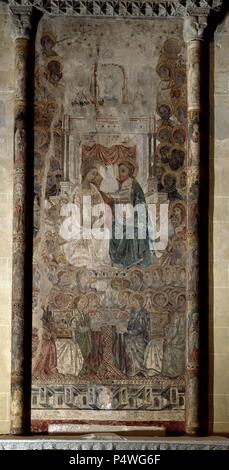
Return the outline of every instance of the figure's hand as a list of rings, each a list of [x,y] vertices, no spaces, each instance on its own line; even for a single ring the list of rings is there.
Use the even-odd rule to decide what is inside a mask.
[[[105,203],[110,206],[114,205],[113,204],[113,198],[107,195],[107,194],[102,191],[101,190],[101,194]]]
[[[89,328],[87,327],[79,327],[79,330],[81,333],[85,333],[89,331]]]

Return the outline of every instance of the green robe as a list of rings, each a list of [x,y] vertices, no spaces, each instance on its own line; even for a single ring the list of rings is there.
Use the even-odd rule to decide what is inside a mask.
[[[115,238],[115,222],[112,226],[112,236],[110,242],[110,246],[109,250],[111,259],[113,263],[122,265],[125,267],[129,267],[136,264],[146,266],[152,265],[152,258],[149,245],[148,220],[148,212],[144,193],[139,183],[133,179],[131,191],[130,203],[134,208],[139,204],[144,205],[146,217],[145,218],[145,238],[139,238],[139,228],[138,213],[134,213],[134,239],[128,239],[127,234],[127,227],[124,220],[123,227],[123,237],[120,239]],[[116,220],[116,230],[118,224]]]

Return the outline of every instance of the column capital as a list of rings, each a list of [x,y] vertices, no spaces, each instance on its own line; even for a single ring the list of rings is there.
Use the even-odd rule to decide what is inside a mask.
[[[191,43],[189,42],[197,40],[202,41],[204,38],[204,34],[208,24],[208,16],[185,16],[184,18],[183,33],[184,41],[187,43]]]
[[[33,7],[31,6],[15,6],[11,5],[10,10],[12,14],[13,23],[12,36],[14,40],[22,38],[25,39],[29,39],[31,36],[32,29],[33,23],[32,25]]]

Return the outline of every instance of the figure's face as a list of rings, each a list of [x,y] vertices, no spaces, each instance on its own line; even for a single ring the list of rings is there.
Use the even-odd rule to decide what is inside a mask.
[[[129,169],[125,164],[121,164],[120,166],[119,164],[119,179],[120,181],[124,181],[128,178],[130,174],[130,170]]]
[[[81,288],[85,289],[84,288],[89,284],[90,278],[88,274],[86,273],[88,272],[83,273],[85,272],[81,273],[80,280],[80,282]]]
[[[180,178],[180,184],[181,188],[184,188],[186,185],[186,175],[185,173],[181,173]]]
[[[144,276],[144,283],[148,286],[152,285],[151,284],[152,278],[153,280],[153,274],[151,277],[151,273],[145,273]]]
[[[174,210],[174,215],[177,222],[181,221],[182,219],[182,212],[181,208],[177,207],[175,207]]]
[[[92,167],[88,172],[85,179],[87,179],[85,180],[91,183],[94,183],[98,177],[99,176],[100,176],[98,171],[96,167]]]
[[[172,189],[173,189],[174,185],[174,180],[172,176],[167,175],[164,179],[164,183],[165,189],[169,190]]]
[[[179,297],[178,295],[177,304],[179,308],[180,308],[184,306],[185,304],[185,296],[181,295]]]
[[[92,293],[92,295],[91,293],[88,297],[89,307],[92,308],[96,308],[98,305],[98,299],[96,295]]]
[[[129,294],[128,292],[124,292],[122,296],[122,300],[124,304],[124,305],[128,305],[129,303]]]
[[[140,287],[142,282],[140,276],[138,274],[134,273],[133,273],[131,277],[131,280],[133,285],[137,290]]]
[[[51,38],[47,36],[46,35],[43,39],[43,45],[44,49],[49,50],[51,50],[53,45]]]
[[[53,183],[52,176],[48,176],[47,179],[47,186],[50,187],[51,187]]]
[[[164,303],[164,296],[162,295],[158,295],[158,303],[159,305],[163,305]]]
[[[133,301],[133,306],[138,310],[139,310],[141,306],[139,300],[135,299]]]
[[[153,281],[155,281],[159,280],[159,275],[157,271],[155,271],[152,273],[152,277]]]
[[[87,299],[82,297],[83,298],[79,299],[77,307],[78,307],[79,312],[83,312],[86,308],[87,304]]]
[[[163,170],[161,166],[156,166],[156,171],[155,169],[156,173],[156,175],[158,178],[162,178],[161,177],[163,174]]]

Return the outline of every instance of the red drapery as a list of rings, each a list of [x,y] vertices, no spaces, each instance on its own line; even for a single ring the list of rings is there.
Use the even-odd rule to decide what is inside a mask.
[[[115,145],[111,147],[106,147],[97,143],[92,146],[83,145],[82,150],[82,161],[95,160],[107,165],[116,163],[118,161],[132,158],[135,159],[136,157],[136,146],[129,147],[122,145]]]

